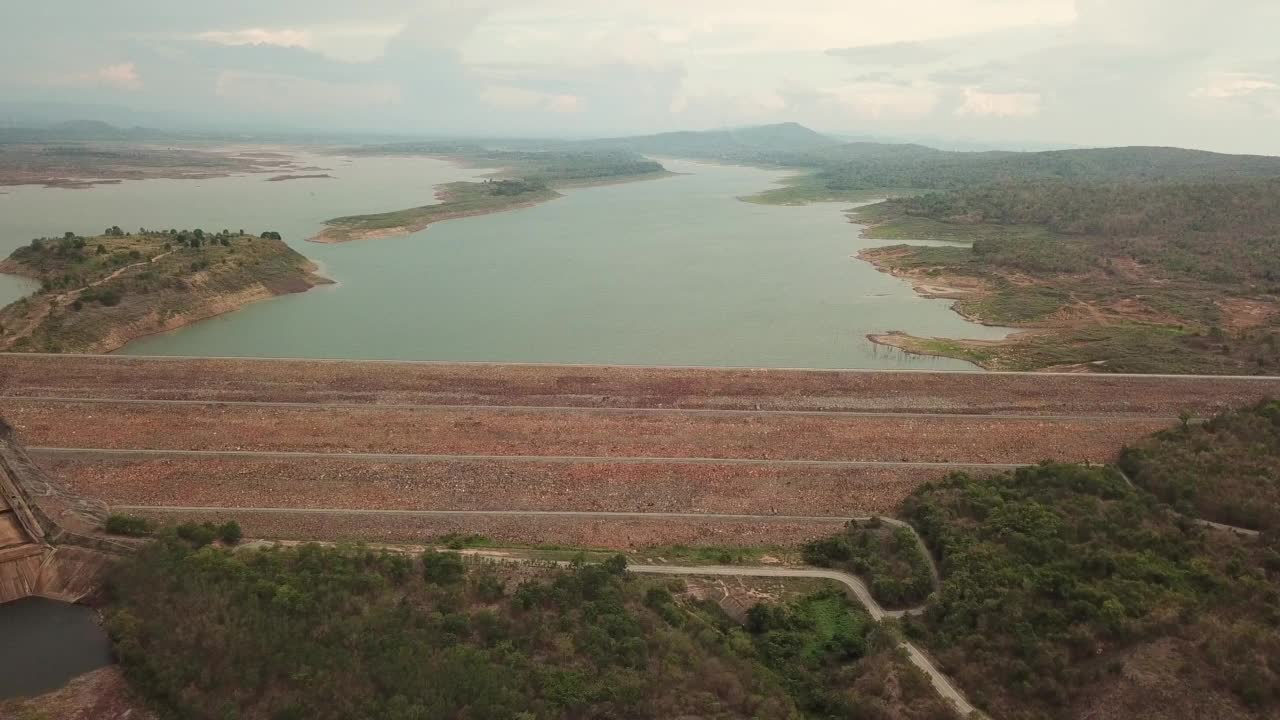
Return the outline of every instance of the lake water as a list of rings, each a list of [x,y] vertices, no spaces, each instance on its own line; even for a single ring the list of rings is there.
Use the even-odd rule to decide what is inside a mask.
[[[196,181],[151,180],[78,191],[24,187],[0,196],[0,246],[5,252],[37,235],[94,232],[109,225],[280,230],[294,247],[318,262],[337,285],[268,301],[170,333],[141,339],[121,351],[134,354],[209,355],[799,367],[876,367],[972,368],[959,360],[913,357],[869,343],[864,335],[893,329],[931,336],[998,338],[1006,331],[969,324],[949,309],[949,301],[919,299],[908,285],[851,257],[861,248],[884,243],[861,240],[836,203],[779,208],[743,203],[736,198],[768,188],[783,172],[664,160],[679,176],[659,180],[564,191],[566,197],[534,208],[440,223],[410,236],[326,246],[303,242],[329,217],[402,208],[430,201],[435,183],[476,177],[483,172],[425,158],[307,158],[330,169],[339,179],[266,182],[261,175]]]
[[[61,687],[77,676],[112,663],[110,643],[105,631],[96,623],[93,611],[86,607],[40,598],[28,598],[0,605],[0,700],[16,697],[38,695]]]

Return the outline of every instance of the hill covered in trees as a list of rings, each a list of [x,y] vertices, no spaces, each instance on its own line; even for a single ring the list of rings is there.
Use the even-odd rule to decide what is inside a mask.
[[[894,336],[880,339],[910,350],[963,357],[992,368],[1028,369],[1085,364],[1096,371],[1273,373],[1280,370],[1280,179],[1223,182],[1063,182],[1005,183],[889,201],[866,209],[860,218],[873,224],[868,237],[945,239],[971,242],[971,247],[890,247],[863,252],[863,257],[935,294],[956,299],[957,310],[974,320],[1031,329],[1003,343],[972,343]]]
[[[130,682],[161,711],[177,718],[281,720],[371,717],[404,720],[435,718],[785,718],[816,717],[940,719],[954,717],[924,676],[897,652],[893,632],[874,623],[838,590],[821,591],[751,611],[746,626],[730,619],[719,607],[680,592],[680,583],[629,577],[621,556],[602,564],[561,567],[498,564],[431,551],[419,557],[353,548],[302,547],[287,549],[229,551],[167,533],[118,568],[110,580],[107,624]]]
[[[58,238],[39,238],[13,252],[0,266],[0,271],[32,277],[42,284],[37,292],[0,309],[0,350],[36,352],[108,352],[137,337],[175,328],[269,297],[306,290],[329,281],[315,274],[313,264],[282,241],[278,232],[264,232],[255,236],[242,231],[140,230],[134,234],[113,226],[97,237],[82,237],[69,232]]]
[[[975,702],[994,717],[1015,720],[1083,718],[1102,720],[1204,718],[1272,718],[1280,707],[1280,552],[1275,537],[1251,538],[1206,528],[1171,512],[1110,468],[1046,464],[986,478],[958,474],[920,489],[906,503],[904,515],[918,529],[941,563],[943,581],[922,619],[907,621],[906,634],[922,639]]]
[[[1137,484],[1185,514],[1231,525],[1273,533],[1280,532],[1280,402],[1272,401],[1221,415],[1201,424],[1188,424],[1158,434],[1126,450],[1120,464]]]
[[[788,164],[816,168],[815,178],[830,191],[850,191],[905,187],[916,191],[961,189],[977,184],[1050,181],[1212,181],[1280,177],[1280,157],[1236,155],[1163,147],[1125,147],[1023,152],[992,151],[984,152],[958,152],[937,150],[917,145],[854,143],[824,150],[821,156],[797,156],[783,160]]]

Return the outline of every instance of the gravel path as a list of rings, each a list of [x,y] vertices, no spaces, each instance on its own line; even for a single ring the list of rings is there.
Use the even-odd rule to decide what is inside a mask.
[[[817,578],[833,580],[846,586],[863,605],[874,620],[879,621],[887,617],[899,617],[904,611],[885,611],[875,600],[864,582],[856,576],[836,570],[808,568],[784,568],[764,566],[701,566],[629,565],[628,571],[644,574],[711,576],[772,577]],[[903,640],[900,646],[905,650],[910,661],[926,674],[939,695],[951,702],[963,717],[967,717],[975,711],[974,707],[945,674],[941,672],[916,645]],[[915,608],[916,613],[924,608]]]
[[[944,468],[912,466],[820,466],[609,462],[516,462],[466,459],[420,462],[323,456],[304,459],[173,455],[106,455],[95,453],[36,452],[30,452],[42,468],[78,491],[116,505],[170,505],[430,510],[544,510],[818,514],[890,514],[917,486],[946,472]],[[993,472],[997,468],[963,468],[971,472]]]
[[[453,455],[535,455],[589,457],[730,458],[768,460],[809,460],[970,463],[1034,463],[1046,460],[1108,462],[1123,445],[1171,425],[1166,419],[1116,418],[1099,420],[979,419],[961,416],[885,417],[788,415],[680,416],[618,413],[591,415],[505,410],[443,409],[429,413],[382,407],[350,408],[160,405],[110,405],[6,399],[4,413],[28,446],[128,449],[393,453]]]
[[[13,395],[316,402],[740,409],[749,410],[829,410],[1025,414],[1110,414],[1176,417],[1183,409],[1202,415],[1269,396],[1280,396],[1280,378],[1132,376],[1073,374],[681,368],[646,367],[247,359],[150,358],[119,356],[0,354],[0,394]]]

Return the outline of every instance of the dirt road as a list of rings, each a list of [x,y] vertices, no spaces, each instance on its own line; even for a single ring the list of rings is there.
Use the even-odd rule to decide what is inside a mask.
[[[830,410],[1067,415],[1079,413],[1174,418],[1184,409],[1200,415],[1280,394],[1280,378],[1092,375],[1084,374],[680,368],[613,366],[252,359],[150,358],[123,356],[0,354],[0,395],[320,402],[668,408],[708,408],[758,410]]]
[[[900,617],[905,611],[886,611],[875,601],[865,583],[856,576],[836,570],[809,568],[786,568],[763,566],[679,566],[657,565],[629,565],[628,570],[635,573],[672,575],[817,578],[836,581],[846,586],[866,609],[874,620],[879,621],[887,617]],[[901,644],[911,662],[926,674],[939,694],[954,705],[962,717],[966,717],[976,709],[945,674],[941,672],[919,648],[904,639]],[[908,612],[918,612],[923,608],[916,608]]]

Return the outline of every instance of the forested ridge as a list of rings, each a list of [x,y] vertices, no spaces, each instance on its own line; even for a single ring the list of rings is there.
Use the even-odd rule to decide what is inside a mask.
[[[1120,463],[1136,483],[1185,514],[1227,524],[1273,533],[1280,532],[1280,401],[1267,401],[1252,407],[1229,412],[1198,424],[1187,423],[1156,435],[1127,449]]]
[[[971,317],[995,324],[1012,324],[1055,332],[1030,334],[993,346],[925,341],[909,343],[921,350],[960,355],[997,369],[1031,369],[1087,363],[1095,370],[1142,372],[1280,373],[1280,179],[1223,182],[1056,182],[1007,183],[886,201],[862,212],[870,237],[946,239],[971,242],[971,247],[893,247],[867,252],[866,257],[889,271],[945,284],[950,276],[976,279],[976,287],[958,298],[957,309]]]
[[[840,591],[827,589],[750,611],[745,624],[732,620],[715,604],[683,592],[683,582],[650,580],[628,575],[621,556],[597,565],[500,564],[432,550],[418,557],[355,547],[317,547],[234,551],[209,545],[220,529],[189,526],[164,531],[141,552],[118,567],[109,581],[107,624],[130,682],[168,718],[319,720],[359,717],[410,720],[449,718],[895,718],[941,720],[956,717],[922,674],[901,655],[893,631],[876,623]]]
[[[1130,486],[1115,469],[1070,465],[1045,465],[984,478],[958,474],[920,489],[903,509],[942,564],[943,583],[922,619],[908,622],[907,634],[923,639],[979,706],[1005,720],[1053,718],[1267,718],[1280,709],[1280,549],[1274,537],[1244,538],[1204,527],[1174,513],[1148,495]]]
[[[1031,271],[1082,272],[1105,266],[1109,259],[1127,259],[1210,282],[1230,283],[1274,293],[1280,291],[1280,178],[1250,182],[1209,183],[1059,182],[1008,183],[888,201],[906,214],[958,225],[1036,225],[1063,236],[1052,248],[1014,236],[976,241],[974,251],[983,261]]]
[[[17,249],[0,264],[0,270],[35,278],[41,283],[38,291],[0,309],[0,349],[33,352],[103,352],[113,350],[134,337],[169,329],[269,296],[302,291],[329,281],[314,274],[312,263],[285,243],[278,232],[247,233],[243,230],[145,229],[126,231],[115,225],[97,236],[81,236],[69,232],[60,237],[38,238]]]

